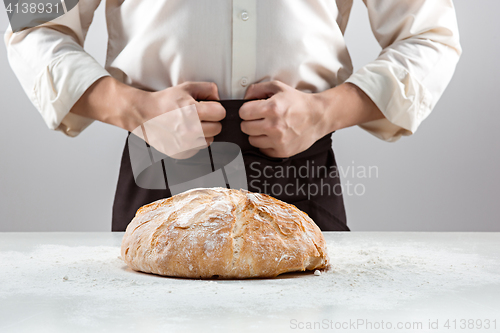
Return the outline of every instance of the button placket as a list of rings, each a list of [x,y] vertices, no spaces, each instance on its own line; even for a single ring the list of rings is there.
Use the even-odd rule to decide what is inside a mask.
[[[255,0],[233,0],[233,25],[232,64],[232,98],[237,99],[243,98],[247,88],[251,81],[255,79],[256,63],[256,5]]]

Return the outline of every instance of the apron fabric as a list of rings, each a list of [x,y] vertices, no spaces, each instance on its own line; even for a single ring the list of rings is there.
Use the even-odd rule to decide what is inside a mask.
[[[240,127],[241,119],[238,114],[239,108],[248,100],[224,100],[220,102],[226,110],[226,117],[221,121],[222,127],[221,133],[214,138],[214,142],[228,142],[237,144],[240,148],[243,156],[248,184],[248,191],[265,193],[285,202],[292,204],[309,215],[322,231],[349,231],[346,222],[346,215],[343,200],[340,179],[332,146],[331,134],[326,135],[305,151],[288,158],[273,158],[263,154],[259,149],[250,145],[246,134],[242,132]],[[112,231],[124,231],[140,207],[160,199],[171,197],[171,193],[167,186],[167,190],[157,190],[145,189],[137,186],[133,175],[127,140],[123,152],[113,208],[112,225]]]

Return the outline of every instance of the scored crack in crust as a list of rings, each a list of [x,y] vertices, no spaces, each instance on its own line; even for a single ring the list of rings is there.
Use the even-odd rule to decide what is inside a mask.
[[[190,190],[167,199],[163,199],[141,207],[127,228],[122,241],[121,256],[128,266],[137,271],[175,277],[236,279],[260,277],[273,277],[286,272],[327,268],[328,262],[325,240],[320,230],[309,216],[294,206],[267,195],[240,190],[220,188],[207,188]]]

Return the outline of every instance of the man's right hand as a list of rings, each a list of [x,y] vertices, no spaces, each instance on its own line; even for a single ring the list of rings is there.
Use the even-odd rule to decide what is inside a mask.
[[[225,116],[225,109],[221,104],[215,101],[219,99],[216,83],[204,82],[186,82],[176,86],[155,92],[150,92],[134,88],[122,83],[111,77],[103,77],[95,82],[74,105],[70,112],[119,127],[131,132],[138,128],[149,120],[169,112],[191,105],[195,105],[207,145],[214,141],[214,136],[221,132],[221,126],[220,122]],[[149,143],[163,153],[175,158],[187,158],[195,154],[198,150],[177,154],[172,154],[164,149],[170,144],[157,144],[171,139],[165,137],[165,133],[175,133],[177,144],[176,152],[184,146],[192,146],[192,136],[189,132],[193,128],[187,124],[162,122],[164,125],[155,126],[155,130],[151,134],[147,133]],[[206,102],[200,102],[196,100],[206,100]],[[168,115],[163,119],[169,119]],[[168,126],[162,129],[159,127]]]

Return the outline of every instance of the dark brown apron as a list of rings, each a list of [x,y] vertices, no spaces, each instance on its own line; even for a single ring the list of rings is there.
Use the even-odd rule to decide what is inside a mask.
[[[332,147],[331,134],[327,135],[319,140],[305,151],[289,158],[273,158],[265,155],[249,144],[248,136],[241,131],[238,110],[245,100],[225,100],[220,102],[226,110],[226,117],[222,121],[222,132],[214,138],[214,142],[229,142],[237,144],[242,152],[248,183],[248,191],[266,193],[281,200],[292,204],[308,214],[323,231],[349,231],[347,225],[340,180]],[[157,200],[171,196],[170,189],[160,190],[145,189],[136,185],[132,170],[127,142],[123,151],[118,182],[114,200],[112,222],[112,231],[124,231],[138,209],[142,206]]]

